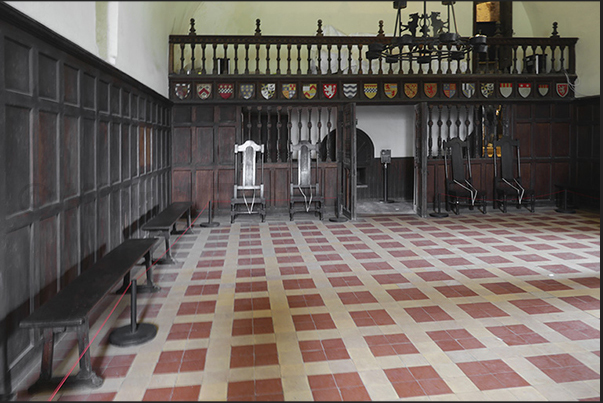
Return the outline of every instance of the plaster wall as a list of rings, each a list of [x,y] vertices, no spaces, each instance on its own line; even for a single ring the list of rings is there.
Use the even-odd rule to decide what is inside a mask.
[[[391,1],[232,1],[178,2],[136,2],[132,1],[114,2],[118,6],[111,8],[111,13],[97,15],[104,2],[39,2],[7,1],[6,3],[36,20],[95,55],[107,61],[164,96],[168,96],[168,35],[173,34],[188,34],[190,18],[195,18],[197,35],[215,35],[224,34],[253,35],[256,19],[261,18],[261,30],[264,35],[312,35],[316,33],[318,19],[322,20],[323,28],[330,27],[346,35],[377,35],[379,19],[384,21],[384,31],[388,36],[393,33],[396,14]],[[600,94],[600,1],[567,1],[555,2],[533,1],[515,1],[513,5],[514,37],[550,36],[553,21],[558,21],[561,37],[580,37],[576,48],[578,81],[575,89],[578,97]],[[471,1],[457,1],[455,5],[456,24],[461,35],[471,36],[473,10]],[[404,19],[411,13],[422,12],[423,2],[410,0],[402,13]],[[440,11],[443,18],[447,15],[446,7],[438,1],[429,1],[426,8],[430,11]],[[118,15],[118,24],[107,20],[109,15]],[[112,43],[110,37],[117,37],[117,43]]]

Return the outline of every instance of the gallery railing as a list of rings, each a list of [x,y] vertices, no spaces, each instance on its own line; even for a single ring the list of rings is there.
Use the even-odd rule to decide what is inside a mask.
[[[470,54],[460,61],[437,59],[430,64],[419,64],[415,61],[406,61],[389,64],[382,60],[367,61],[365,54],[369,44],[377,42],[389,43],[392,38],[384,35],[381,20],[377,36],[324,36],[322,29],[322,22],[318,19],[318,28],[315,36],[264,36],[260,31],[260,19],[256,20],[256,30],[254,35],[197,35],[194,26],[192,18],[189,35],[169,35],[169,66],[170,76],[207,76],[224,74],[234,76],[326,76],[335,75],[384,76],[401,74],[436,75],[460,74],[505,75],[540,74],[574,76],[576,66],[575,46],[578,38],[563,38],[558,35],[556,22],[551,37],[511,38],[496,36],[487,38],[488,53],[477,58]]]

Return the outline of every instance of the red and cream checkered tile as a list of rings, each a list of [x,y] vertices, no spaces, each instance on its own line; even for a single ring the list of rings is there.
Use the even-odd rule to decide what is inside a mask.
[[[159,333],[151,342],[125,348],[112,347],[107,338],[112,329],[126,325],[130,319],[129,298],[122,298],[103,327],[110,305],[91,322],[91,334],[99,332],[91,347],[93,369],[106,380],[98,391],[60,391],[57,400],[199,401],[250,400],[463,400],[600,400],[600,220],[597,214],[579,211],[571,216],[540,208],[534,214],[523,210],[504,212],[468,212],[444,218],[422,218],[412,215],[362,217],[344,223],[268,216],[266,222],[240,220],[232,224],[227,216],[220,227],[196,229],[173,245],[180,264],[155,266],[153,279],[162,289],[157,293],[138,294],[137,321],[156,324]],[[57,374],[66,373],[78,358],[76,339],[68,333],[56,343],[54,362]],[[29,395],[24,389],[17,394],[19,400],[43,400],[50,394]],[[39,374],[32,373],[31,384]]]

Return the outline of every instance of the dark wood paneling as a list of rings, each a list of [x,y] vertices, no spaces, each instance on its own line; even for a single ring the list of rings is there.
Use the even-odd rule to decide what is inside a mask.
[[[191,170],[174,170],[172,174],[172,201],[190,201],[192,194]]]
[[[80,243],[79,207],[75,207],[64,212],[62,216],[62,223],[63,233],[61,245],[60,277],[60,288],[62,288],[76,278],[79,273]]]
[[[38,63],[39,67],[38,72],[38,90],[40,98],[41,97],[57,101],[58,97],[58,60],[52,57],[42,53],[38,53]]]
[[[543,199],[546,198],[550,198],[551,183],[552,173],[552,165],[548,162],[536,163],[534,165],[534,182],[533,188],[536,196]],[[526,173],[524,173],[522,168],[522,183],[527,184],[531,183],[529,178]]]
[[[6,215],[10,215],[27,209],[31,207],[32,187],[30,184],[30,166],[31,162],[30,151],[31,147],[30,134],[30,110],[26,108],[18,107],[7,105],[5,109],[6,128],[5,137],[5,145],[6,149],[11,151],[5,153],[6,157],[5,165],[6,173]]]
[[[554,123],[552,126],[552,156],[557,157],[563,157],[570,158],[570,134],[571,127],[569,122],[564,122],[562,123]]]
[[[120,124],[115,122],[110,124],[110,141],[109,160],[110,182],[112,184],[117,184],[120,180],[120,173],[121,161],[120,148],[121,142],[120,133]]]
[[[82,181],[82,191],[85,192],[95,189],[95,165],[96,157],[95,149],[96,138],[95,121],[90,119],[84,118],[83,121],[83,126],[81,143],[82,147],[80,155],[81,157],[80,162]]]
[[[234,174],[233,169],[217,169],[217,186],[216,193],[218,204],[221,208],[229,208],[231,199],[233,195],[234,178]]]
[[[64,97],[65,103],[73,105],[78,105],[78,82],[78,69],[69,65],[65,64],[63,67],[64,71],[64,82],[63,80]]]
[[[59,147],[58,135],[57,114],[40,111],[38,116],[38,125],[35,132],[35,141],[37,148],[37,154],[34,160],[34,178],[35,176],[34,189],[34,207],[40,207],[56,201],[58,197],[57,186],[57,170],[58,166],[57,159],[57,147]]]
[[[10,38],[6,38],[4,44],[4,80],[6,89],[15,91],[27,94],[31,94],[30,79],[32,75],[31,64],[31,47],[16,40]]]
[[[196,164],[204,166],[211,165],[214,163],[214,157],[213,152],[214,148],[214,144],[213,127],[196,127],[195,137],[194,158]]]
[[[174,167],[179,166],[187,165],[191,163],[192,142],[191,129],[187,127],[185,128],[175,128],[173,132],[173,138],[172,159]]]
[[[57,223],[57,216],[52,216],[39,222],[38,231],[38,240],[39,238],[38,249],[35,255],[37,270],[40,275],[40,292],[38,295],[39,303],[36,303],[36,307],[45,302],[58,292],[58,247],[59,243]]]
[[[62,188],[61,191],[61,197],[68,198],[78,195],[80,185],[79,182],[79,147],[80,143],[79,122],[78,117],[64,116],[63,121],[63,129],[60,137],[61,145],[61,156],[60,154],[61,172],[60,176]]]
[[[214,172],[212,168],[207,170],[197,170],[195,173],[195,179],[193,205],[193,209],[199,211],[207,207],[209,201],[213,202],[214,188]]]
[[[95,77],[87,73],[83,73],[83,77],[82,94],[81,96],[82,100],[82,104],[84,108],[93,109],[95,108],[96,90],[96,82]]]
[[[234,152],[235,136],[236,132],[235,127],[218,127],[217,138],[217,163],[223,165],[234,165]]]
[[[551,135],[549,131],[550,127],[550,123],[537,123],[533,125],[533,132],[532,136],[534,144],[534,148],[532,156],[537,158],[540,157],[551,157]],[[523,155],[527,156],[530,155],[529,152]],[[523,144],[521,144],[522,150],[523,148]]]
[[[6,347],[7,361],[12,364],[23,351],[27,350],[31,343],[28,330],[19,330],[18,325],[21,319],[33,312],[33,297],[30,292],[30,285],[33,278],[32,255],[33,249],[31,243],[31,224],[6,234],[6,256],[10,257],[10,264],[5,264],[3,269],[5,281],[3,291],[7,297],[8,306],[4,307],[6,314],[5,324],[8,337]]]

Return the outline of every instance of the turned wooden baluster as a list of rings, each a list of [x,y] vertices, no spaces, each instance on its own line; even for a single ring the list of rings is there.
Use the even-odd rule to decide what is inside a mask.
[[[331,117],[332,107],[327,107],[327,135],[331,133],[331,126],[332,128]],[[327,141],[327,159],[330,163],[331,161],[331,141]]]
[[[270,143],[271,145],[271,132],[272,124],[270,114],[272,107],[268,105],[266,109],[267,113],[267,119],[266,140],[266,158],[267,162],[271,162],[272,161],[271,156],[270,149],[271,151]]]
[[[277,130],[276,151],[276,160],[277,162],[281,162],[281,156],[280,152],[281,148],[281,129],[282,125],[281,120],[281,114],[282,106],[278,105],[280,106],[277,106]]]

